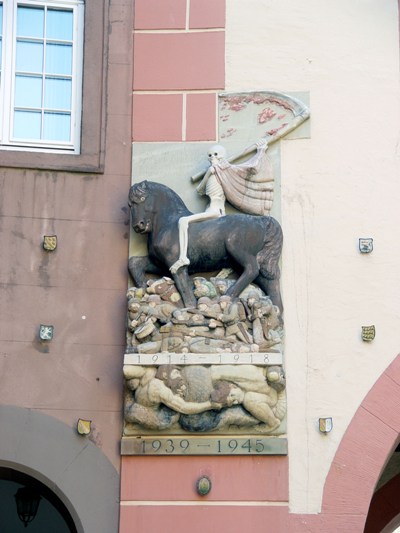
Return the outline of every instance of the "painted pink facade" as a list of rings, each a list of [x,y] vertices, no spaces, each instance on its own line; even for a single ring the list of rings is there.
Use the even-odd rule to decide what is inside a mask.
[[[245,458],[183,457],[123,457],[121,475],[121,513],[120,532],[125,533],[161,530],[167,533],[211,531],[252,532],[267,530],[276,533],[325,532],[363,532],[376,484],[388,459],[398,444],[400,432],[399,404],[400,400],[400,356],[377,381],[358,409],[338,449],[326,480],[321,512],[317,514],[296,514],[290,512],[288,480],[288,457]],[[216,140],[216,94],[224,89],[224,2],[197,1],[168,3],[152,1],[154,9],[147,11],[148,4],[143,0],[135,6],[133,100],[133,142]],[[390,501],[382,512],[377,502],[383,489],[374,496],[366,532],[377,532],[398,514],[399,508]],[[201,474],[212,478],[213,489],[207,497],[197,496],[195,482]],[[395,479],[390,486],[397,487]]]
[[[0,240],[2,252],[0,274],[0,483],[9,479],[10,471],[42,483],[59,498],[79,533],[222,533],[363,533],[390,533],[400,522],[399,473],[375,490],[400,441],[400,354],[400,347],[381,356],[388,359],[370,378],[328,465],[319,513],[294,512],[290,456],[158,457],[120,456],[123,415],[123,356],[125,349],[125,329],[129,220],[127,197],[132,175],[132,143],[214,143],[218,138],[217,96],[226,89],[228,64],[226,14],[235,0],[181,0],[86,0],[82,153],[78,155],[0,150]],[[341,160],[349,183],[355,169],[346,159],[345,141],[316,120],[312,136],[325,139],[329,156]],[[364,158],[379,159],[384,169],[371,193],[379,206],[392,154],[378,155],[370,149]],[[37,339],[38,326],[43,323],[55,325],[53,342],[44,345]],[[196,491],[195,482],[204,474],[212,480],[212,492],[202,498]],[[378,339],[397,336],[397,329],[381,323],[376,312]],[[44,234],[57,234],[58,249],[50,254],[42,249]],[[92,433],[86,438],[76,432],[78,418],[92,420]],[[335,341],[342,323],[331,309],[332,330],[320,332]],[[357,206],[352,202],[349,209],[367,210],[363,184],[357,184]],[[373,279],[372,292],[377,309],[388,294],[379,292],[381,279]],[[322,72],[328,77],[331,64],[344,61],[345,55],[328,54]],[[298,91],[287,71],[280,86],[266,89]],[[328,10],[342,21],[353,2],[337,8],[331,3]],[[314,70],[318,61],[309,53],[300,67],[305,73]],[[315,172],[315,190],[337,185]],[[392,1],[367,0],[362,8],[363,15],[378,2],[384,11]],[[376,247],[397,249],[397,241],[388,234]],[[391,253],[376,260],[385,275],[393,259]],[[275,55],[280,62],[291,50],[280,44]],[[302,147],[311,161],[321,155],[304,143]],[[309,236],[322,221],[316,219],[311,231],[300,244],[309,250]],[[287,155],[296,165],[300,153],[286,146]],[[318,275],[326,266],[321,245],[321,263],[313,267]],[[302,199],[288,191],[286,201],[295,205]],[[280,9],[284,4],[267,0],[261,4]],[[299,18],[292,27],[293,35],[305,21]],[[294,364],[286,373],[299,381]],[[285,171],[293,177],[291,162],[285,159]],[[340,254],[345,252],[347,235],[342,235]],[[356,380],[357,376],[335,375],[335,379]],[[250,82],[243,76],[243,91],[252,89]],[[288,433],[289,444],[295,446],[296,434]],[[329,371],[320,379],[328,389]],[[385,120],[398,111],[394,102]],[[399,302],[390,300],[395,318]],[[288,404],[304,401],[289,395]],[[267,34],[261,46],[272,45]],[[313,105],[321,106],[316,90]],[[326,223],[326,243],[332,228]],[[304,186],[306,169],[298,182]],[[352,47],[355,60],[360,48]],[[374,359],[366,350],[365,361]],[[333,272],[340,278],[342,266]],[[375,227],[364,225],[359,232]],[[344,350],[343,359],[353,356]],[[339,30],[335,47],[341,43]],[[360,68],[354,59],[352,69]],[[382,73],[382,86],[388,85]],[[399,189],[393,189],[394,202]],[[382,217],[377,208],[374,217]]]

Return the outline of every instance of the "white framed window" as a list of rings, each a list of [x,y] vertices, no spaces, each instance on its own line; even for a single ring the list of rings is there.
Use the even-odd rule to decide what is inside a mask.
[[[0,149],[26,150],[65,153],[69,152],[77,154],[80,150],[81,105],[82,97],[83,31],[83,0],[24,0],[0,0]]]

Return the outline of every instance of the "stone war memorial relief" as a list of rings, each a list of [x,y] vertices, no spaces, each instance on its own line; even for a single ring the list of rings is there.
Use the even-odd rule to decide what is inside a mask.
[[[279,139],[293,131],[309,117],[309,109],[298,99],[279,92],[263,92],[224,94],[219,97],[219,144],[194,143],[185,151],[183,144],[164,147],[157,143],[140,146],[133,156],[134,179],[128,198],[133,231],[129,267],[131,285],[127,293],[127,346],[124,364],[124,431],[122,441],[122,455],[282,455],[287,453],[286,426],[286,385],[283,361],[284,341],[283,307],[280,288],[280,261],[283,239],[279,216]],[[180,194],[193,204],[191,197],[204,196],[208,203],[191,213]],[[194,158],[200,149],[204,152],[203,163]],[[174,177],[174,161],[181,176]],[[146,174],[138,179],[135,168]]]

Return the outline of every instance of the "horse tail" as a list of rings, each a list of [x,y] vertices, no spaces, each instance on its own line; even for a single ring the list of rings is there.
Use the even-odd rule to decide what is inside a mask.
[[[265,217],[266,222],[263,248],[257,253],[257,259],[260,269],[261,274],[268,280],[278,280],[280,277],[279,261],[282,249],[283,239],[283,233],[280,224],[272,217]]]

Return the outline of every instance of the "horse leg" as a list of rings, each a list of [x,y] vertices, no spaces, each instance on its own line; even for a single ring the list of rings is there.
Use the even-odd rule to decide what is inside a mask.
[[[280,287],[280,282],[279,278],[269,279],[260,273],[260,275],[254,280],[257,285],[265,292],[265,294],[269,296],[273,304],[277,306],[280,311],[282,317],[283,314],[283,306],[281,298]]]
[[[228,289],[227,294],[233,298],[238,297],[243,290],[259,275],[259,266],[256,259],[253,255],[249,254],[243,255],[239,258],[235,257],[235,259],[244,269],[242,273],[236,282]]]
[[[189,278],[187,268],[180,268],[177,273],[173,274],[173,278],[176,286],[178,290],[182,297],[183,302],[185,307],[196,307],[197,301],[191,289],[191,282]]]
[[[145,274],[148,273],[160,275],[163,275],[163,272],[152,262],[148,256],[133,256],[129,258],[128,265],[128,270],[132,278],[133,282],[136,287],[146,287],[146,279]]]

